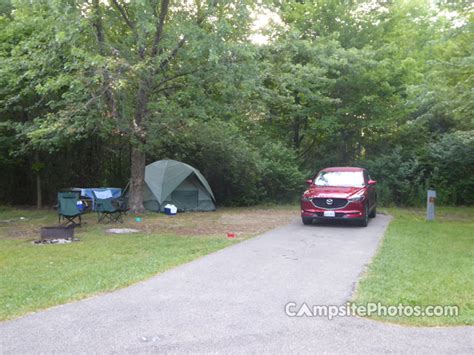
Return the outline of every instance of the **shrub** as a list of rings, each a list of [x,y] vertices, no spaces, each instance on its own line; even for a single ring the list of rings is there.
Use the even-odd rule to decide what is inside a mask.
[[[297,197],[303,177],[296,164],[296,158],[292,151],[277,143],[267,142],[260,144],[248,142],[238,127],[230,123],[213,121],[197,124],[190,123],[167,137],[161,137],[160,143],[152,156],[154,160],[168,158],[185,162],[199,169],[210,183],[218,203],[226,205],[252,205],[264,202],[281,202],[292,201]]]
[[[364,161],[359,164],[365,167],[369,170],[371,177],[379,182],[378,187],[378,199],[382,205],[389,205],[393,204],[400,205],[415,205],[420,204],[423,200],[423,192],[426,185],[424,168],[417,157],[413,155],[405,155],[400,147],[398,147],[389,154],[383,155],[372,160]]]
[[[439,140],[431,143],[428,147],[425,160],[426,167],[430,172],[428,181],[429,185],[438,190],[438,198],[441,203],[453,205],[458,204],[472,205],[474,198],[474,131],[459,131],[443,135]]]

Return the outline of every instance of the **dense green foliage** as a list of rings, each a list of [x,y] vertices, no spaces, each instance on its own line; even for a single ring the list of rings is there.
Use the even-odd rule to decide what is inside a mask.
[[[0,177],[0,203],[34,204],[39,185],[46,203],[53,203],[56,190],[69,186],[126,185],[130,175],[132,149],[144,151],[148,162],[166,158],[178,159],[198,167],[208,179],[220,204],[250,205],[258,202],[296,199],[303,188],[303,180],[325,166],[356,165],[368,167],[373,178],[379,180],[379,197],[384,204],[422,204],[426,188],[435,187],[442,202],[450,204],[472,204],[474,199],[474,68],[473,7],[471,2],[395,1],[339,1],[329,0],[266,2],[258,6],[255,1],[167,1],[163,0],[123,1],[72,0],[58,1],[3,0],[0,7]],[[268,41],[259,44],[252,41],[254,17],[264,13],[272,20],[264,29]],[[139,100],[146,90],[145,101]]]

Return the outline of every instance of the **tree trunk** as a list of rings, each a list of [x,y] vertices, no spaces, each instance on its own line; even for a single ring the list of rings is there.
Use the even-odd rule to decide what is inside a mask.
[[[138,147],[134,145],[131,151],[131,178],[130,185],[129,206],[130,210],[134,213],[140,213],[144,212],[143,199],[144,178],[145,172],[145,166],[146,162],[145,157],[145,152]]]
[[[37,173],[36,176],[36,181],[37,199],[37,209],[41,209],[42,207],[42,197],[41,182],[41,178],[39,173]]]
[[[42,194],[40,169],[39,168],[35,171],[36,178],[36,182],[37,202],[37,209],[41,209],[42,207]],[[39,159],[39,155],[38,152],[35,152],[35,164],[39,165],[38,164],[40,163]]]
[[[135,143],[132,139],[131,166],[131,173],[130,190],[129,205],[131,211],[135,213],[140,213],[144,211],[143,200],[144,179],[146,163],[146,154],[142,148],[146,141],[146,136],[143,129],[144,121],[148,113],[149,85],[148,79],[144,79],[140,84],[137,96],[136,112],[132,124],[132,129],[134,133]]]

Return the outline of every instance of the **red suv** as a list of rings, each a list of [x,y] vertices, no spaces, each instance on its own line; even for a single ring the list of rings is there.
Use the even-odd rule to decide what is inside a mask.
[[[332,167],[321,170],[314,179],[306,181],[309,187],[303,194],[301,200],[301,215],[303,224],[307,225],[312,224],[314,220],[344,219],[349,220],[356,220],[363,226],[367,226],[368,219],[376,216],[377,197],[375,187],[376,181],[370,179],[368,172],[365,169],[353,167]]]

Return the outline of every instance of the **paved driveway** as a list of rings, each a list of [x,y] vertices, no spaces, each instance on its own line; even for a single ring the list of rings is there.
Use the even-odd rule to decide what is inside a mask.
[[[2,353],[47,352],[96,352],[100,353],[125,352],[298,352],[444,352],[473,353],[473,328],[412,328],[386,324],[357,318],[338,318],[330,321],[322,318],[292,318],[285,315],[284,307],[289,301],[337,305],[342,304],[350,298],[355,283],[375,253],[390,218],[379,216],[365,228],[340,225],[304,226],[297,222],[187,264],[123,290],[51,309],[0,325],[0,349]]]

